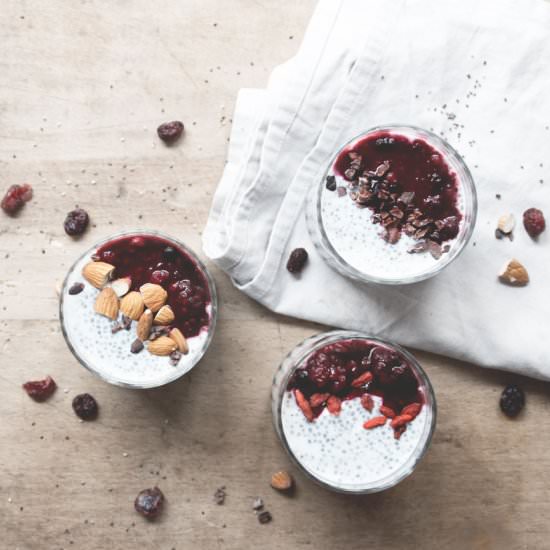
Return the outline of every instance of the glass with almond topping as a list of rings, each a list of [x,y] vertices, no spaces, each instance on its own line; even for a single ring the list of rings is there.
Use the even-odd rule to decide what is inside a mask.
[[[274,377],[272,389],[272,407],[275,429],[286,451],[306,475],[323,486],[335,491],[360,494],[382,491],[395,485],[412,473],[429,446],[436,424],[436,404],[433,389],[425,373],[413,356],[398,345],[357,332],[349,331],[332,331],[309,338],[294,348],[282,362]]]
[[[80,257],[70,269],[63,286],[60,301],[60,316],[63,333],[69,348],[84,367],[110,383],[133,388],[149,388],[164,385],[184,375],[198,363],[208,348],[215,329],[217,314],[217,299],[215,285],[206,267],[188,247],[174,238],[152,231],[136,231],[115,235],[97,244]]]
[[[477,210],[476,192],[472,176],[460,155],[445,141],[431,132],[410,126],[386,126],[374,128],[358,136],[342,147],[331,161],[322,181],[313,186],[307,208],[308,227],[313,241],[327,263],[348,277],[365,282],[385,284],[406,284],[421,281],[434,276],[456,259],[467,243],[474,229]]]

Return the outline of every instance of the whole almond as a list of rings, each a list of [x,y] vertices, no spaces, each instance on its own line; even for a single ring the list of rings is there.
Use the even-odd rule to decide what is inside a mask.
[[[163,305],[159,310],[155,316],[154,321],[154,325],[168,325],[176,318],[172,309],[169,305]]]
[[[169,337],[165,336],[161,336],[154,340],[149,342],[147,348],[150,353],[155,355],[162,356],[167,356],[177,349],[177,345],[175,341]]]
[[[518,261],[512,258],[506,265],[502,271],[499,275],[499,279],[504,283],[513,286],[524,286],[528,284],[529,280],[529,276],[527,271],[523,265]]]
[[[124,277],[116,280],[111,283],[111,286],[119,298],[120,298],[127,294],[130,290],[132,281],[130,277]]]
[[[142,296],[139,292],[133,291],[125,295],[122,299],[120,305],[120,309],[122,313],[131,319],[137,321],[141,316],[144,310],[144,302]]]
[[[162,286],[155,284],[150,283],[146,283],[140,287],[140,291],[143,298],[145,305],[153,312],[158,312],[165,303],[167,299],[167,293]]]
[[[114,320],[117,318],[119,310],[119,300],[112,288],[106,286],[99,294],[96,299],[94,306],[95,311],[99,314]]]
[[[189,350],[188,344],[186,338],[178,328],[174,328],[170,331],[169,335],[176,343],[179,351],[184,354],[188,354]]]
[[[97,261],[99,262],[90,262],[83,267],[82,274],[86,280],[96,288],[100,289],[104,287],[112,277],[115,267],[108,263]]]
[[[150,334],[153,322],[153,314],[150,309],[146,309],[139,319],[136,330],[138,338],[142,341],[148,340]]]
[[[286,491],[292,488],[293,484],[293,478],[288,472],[284,471],[278,471],[272,475],[271,480],[271,486],[275,489],[281,491]]]

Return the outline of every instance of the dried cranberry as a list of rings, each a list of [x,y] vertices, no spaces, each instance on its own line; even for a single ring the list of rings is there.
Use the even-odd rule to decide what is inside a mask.
[[[153,519],[157,517],[162,510],[164,501],[164,496],[161,490],[156,486],[152,488],[140,491],[135,500],[134,507],[136,511],[148,519]]]
[[[31,381],[27,382],[22,386],[30,397],[37,401],[44,401],[53,394],[57,386],[54,380],[48,375],[45,379],[36,381]]]
[[[80,293],[84,290],[84,284],[80,282],[76,282],[69,288],[68,293],[70,295],[76,295]]]
[[[523,220],[524,226],[528,234],[533,238],[538,237],[545,229],[545,219],[542,211],[536,208],[530,208],[524,212],[523,216]]]
[[[292,273],[297,273],[301,272],[305,265],[308,259],[308,255],[307,251],[303,248],[295,248],[291,253],[287,262],[287,270]]]
[[[67,214],[66,218],[64,222],[64,228],[66,233],[71,236],[76,236],[81,235],[85,231],[88,226],[89,222],[89,217],[86,211],[80,208],[76,208]]]
[[[179,121],[171,121],[173,122],[162,123],[157,129],[157,133],[160,139],[165,142],[170,143],[175,141],[182,135],[184,128],[184,124]]]
[[[33,193],[32,187],[28,184],[20,185],[17,184],[10,186],[0,204],[1,207],[7,214],[12,215],[18,212],[23,206],[27,202],[32,199]]]
[[[89,394],[86,393],[77,395],[73,400],[72,405],[74,411],[77,416],[83,420],[92,420],[96,418],[98,413],[98,405],[94,397]]]
[[[508,385],[503,391],[500,398],[500,409],[509,417],[516,417],[521,411],[525,404],[525,395],[522,389],[516,385]]]

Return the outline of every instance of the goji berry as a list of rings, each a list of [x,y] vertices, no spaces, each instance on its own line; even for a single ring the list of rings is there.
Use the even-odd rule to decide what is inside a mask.
[[[385,424],[387,419],[385,416],[379,416],[371,419],[367,421],[362,426],[366,429],[373,429],[373,428],[381,426]]]
[[[352,387],[360,387],[366,384],[372,380],[373,376],[371,372],[367,371],[352,381],[351,384]]]
[[[303,394],[299,389],[295,389],[294,392],[296,401],[298,405],[302,411],[304,415],[309,422],[312,422],[314,418],[314,414],[308,401]]]
[[[374,402],[370,394],[363,394],[361,397],[361,403],[362,405],[367,411],[372,412],[372,411],[374,407]]]
[[[332,414],[338,415],[340,413],[341,409],[341,399],[336,396],[330,396],[327,401],[327,407],[328,411]]]
[[[330,396],[330,394],[328,393],[314,393],[310,398],[309,402],[311,407],[318,407],[322,405]]]
[[[402,415],[408,415],[412,417],[414,419],[419,413],[421,409],[422,405],[419,403],[412,403],[403,408],[401,412]]]
[[[380,408],[380,413],[386,417],[391,419],[395,418],[396,414],[395,414],[394,410],[389,407],[382,405]]]
[[[412,420],[412,417],[409,415],[403,415],[403,414],[394,418],[391,422],[391,427],[395,429],[400,427],[406,424]]]

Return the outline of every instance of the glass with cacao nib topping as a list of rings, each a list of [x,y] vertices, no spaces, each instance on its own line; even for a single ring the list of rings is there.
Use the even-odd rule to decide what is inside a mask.
[[[275,429],[289,455],[307,475],[320,484],[335,491],[353,493],[368,493],[381,491],[393,486],[411,474],[427,449],[435,428],[436,414],[435,396],[428,378],[414,357],[400,346],[358,332],[346,331],[333,331],[309,338],[296,347],[284,360],[275,375],[272,388],[272,406]]]
[[[418,128],[398,126],[387,126],[372,129],[354,139],[343,147],[332,160],[323,180],[313,189],[308,211],[308,226],[313,240],[326,261],[346,276],[366,282],[389,284],[403,284],[417,282],[435,275],[456,258],[471,236],[475,223],[477,204],[474,182],[464,161],[450,145],[433,133]]]
[[[70,349],[83,366],[110,383],[135,388],[150,388],[166,384],[182,376],[197,364],[207,350],[214,332],[217,315],[217,299],[214,283],[206,268],[192,251],[176,239],[151,231],[137,231],[116,235],[99,243],[85,253],[70,269],[63,286],[60,303],[60,316],[63,332]]]

